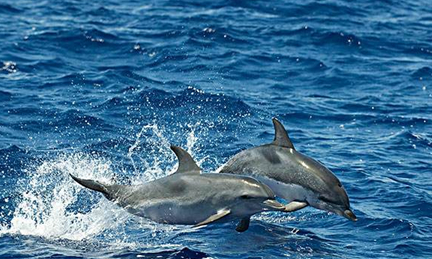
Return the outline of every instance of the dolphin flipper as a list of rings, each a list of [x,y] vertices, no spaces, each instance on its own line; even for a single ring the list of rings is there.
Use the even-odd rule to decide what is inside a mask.
[[[242,232],[246,231],[249,227],[250,223],[250,217],[246,217],[242,219],[241,220],[238,224],[236,228],[237,233],[238,232]]]
[[[304,208],[308,206],[308,203],[306,202],[293,201],[291,202],[285,206],[285,212],[293,212]]]
[[[205,220],[195,225],[194,227],[197,227],[209,224],[210,223],[214,222],[226,216],[232,212],[228,209],[224,209],[217,212],[217,213],[211,216]]]

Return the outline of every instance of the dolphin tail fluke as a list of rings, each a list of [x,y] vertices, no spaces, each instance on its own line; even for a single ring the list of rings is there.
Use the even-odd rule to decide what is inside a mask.
[[[92,190],[97,191],[102,193],[107,197],[109,196],[107,188],[102,184],[98,182],[93,180],[83,179],[76,177],[71,174],[70,175],[72,178],[74,180],[81,185]]]

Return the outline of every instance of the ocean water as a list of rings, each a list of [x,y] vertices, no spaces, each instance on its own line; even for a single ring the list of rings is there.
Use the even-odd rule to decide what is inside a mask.
[[[193,0],[155,1],[1,0],[0,9],[0,258],[264,258],[432,258],[432,2],[428,0],[342,1],[281,1]],[[335,215],[309,208],[291,214],[267,213],[254,216],[248,232],[236,233],[234,223],[212,225],[202,229],[157,224],[128,214],[96,193],[82,189],[68,177],[69,173],[88,178],[126,183],[138,183],[158,178],[175,171],[176,160],[169,148],[170,144],[182,146],[192,153],[205,172],[214,171],[240,150],[270,142],[274,136],[271,120],[275,116],[284,123],[297,150],[322,162],[334,171],[346,188],[359,221],[354,223]]]

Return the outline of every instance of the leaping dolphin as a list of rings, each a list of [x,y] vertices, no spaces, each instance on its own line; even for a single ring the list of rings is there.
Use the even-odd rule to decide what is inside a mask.
[[[285,211],[285,206],[275,200],[275,195],[269,187],[248,176],[238,176],[230,174],[218,174],[212,173],[200,174],[201,169],[197,165],[189,153],[179,147],[171,146],[179,161],[178,169],[174,174],[143,184],[130,186],[114,184],[110,185],[91,180],[81,179],[71,175],[74,180],[85,187],[103,193],[107,199],[115,202],[132,214],[150,219],[158,223],[193,225],[198,226],[241,219],[235,230],[242,232],[248,229],[251,215],[264,211]]]
[[[293,145],[283,125],[276,118],[272,118],[275,130],[275,137],[272,143],[245,150],[237,154],[218,170],[221,173],[229,173],[239,175],[250,175],[267,185],[274,191],[276,195],[290,202],[286,207],[286,211],[295,211],[303,208],[309,205],[313,207],[335,213],[353,221],[357,221],[355,214],[351,211],[349,199],[345,190],[338,178],[327,168],[317,161],[295,150]]]

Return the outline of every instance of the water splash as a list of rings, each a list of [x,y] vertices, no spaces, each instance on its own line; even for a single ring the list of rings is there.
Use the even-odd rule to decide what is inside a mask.
[[[90,154],[81,153],[63,154],[34,166],[30,165],[26,170],[28,176],[20,180],[17,192],[22,195],[13,213],[10,224],[0,225],[0,235],[8,234],[38,236],[52,240],[65,239],[78,241],[89,240],[109,242],[114,242],[118,246],[137,246],[144,247],[156,242],[167,242],[172,232],[191,231],[187,227],[163,225],[150,222],[144,219],[133,216],[98,194],[83,188],[72,180],[69,174],[88,179],[95,179],[104,183],[112,183],[117,173],[113,171],[113,162],[106,158]],[[145,125],[136,136],[135,142],[128,150],[127,156],[133,163],[132,184],[137,184],[159,178],[169,174],[175,170],[176,165],[167,170],[162,169],[167,163],[172,165],[177,162],[174,154],[169,149],[169,142],[158,125]],[[195,127],[191,127],[188,137],[186,149],[192,152],[198,139],[195,135]],[[137,232],[142,233],[132,238],[128,233]]]
[[[132,179],[132,184],[137,184],[154,180],[165,176],[171,174],[177,170],[177,160],[174,154],[170,149],[171,144],[168,138],[164,134],[164,129],[159,127],[157,124],[151,124],[147,125],[144,125],[136,136],[135,142],[128,150],[127,156],[130,160],[133,166],[136,175]],[[186,125],[188,132],[186,139],[186,144],[183,148],[191,154],[192,158],[197,150],[196,145],[199,140],[195,133],[199,127],[200,123]],[[204,162],[207,157],[201,159],[196,161],[199,166]],[[169,164],[172,168],[168,169],[165,165]]]
[[[107,159],[93,157],[85,154],[71,154],[69,155],[62,155],[52,160],[46,161],[35,168],[33,172],[29,174],[30,178],[21,180],[19,184],[22,197],[14,212],[9,227],[3,225],[0,229],[0,234],[16,234],[42,236],[46,238],[62,238],[74,240],[82,240],[102,233],[107,226],[118,224],[127,221],[128,215],[106,200],[91,194],[90,199],[85,205],[78,196],[82,188],[71,180],[69,173],[81,177],[97,179],[104,182],[109,182],[112,177],[111,164]],[[77,212],[77,207],[82,205],[89,212],[85,213]]]
[[[173,158],[168,149],[169,145],[169,141],[164,137],[163,132],[158,126],[157,124],[151,124],[149,125],[144,125],[136,136],[136,139],[133,145],[128,149],[128,153],[127,155],[133,165],[135,176],[134,183],[139,184],[137,183],[150,181],[166,175],[162,165],[167,162],[169,158],[172,163]],[[139,172],[145,170],[144,174]],[[143,147],[144,143],[147,148]],[[139,167],[137,163],[141,163]],[[143,152],[147,152],[144,155]],[[147,137],[143,140],[141,139]]]

